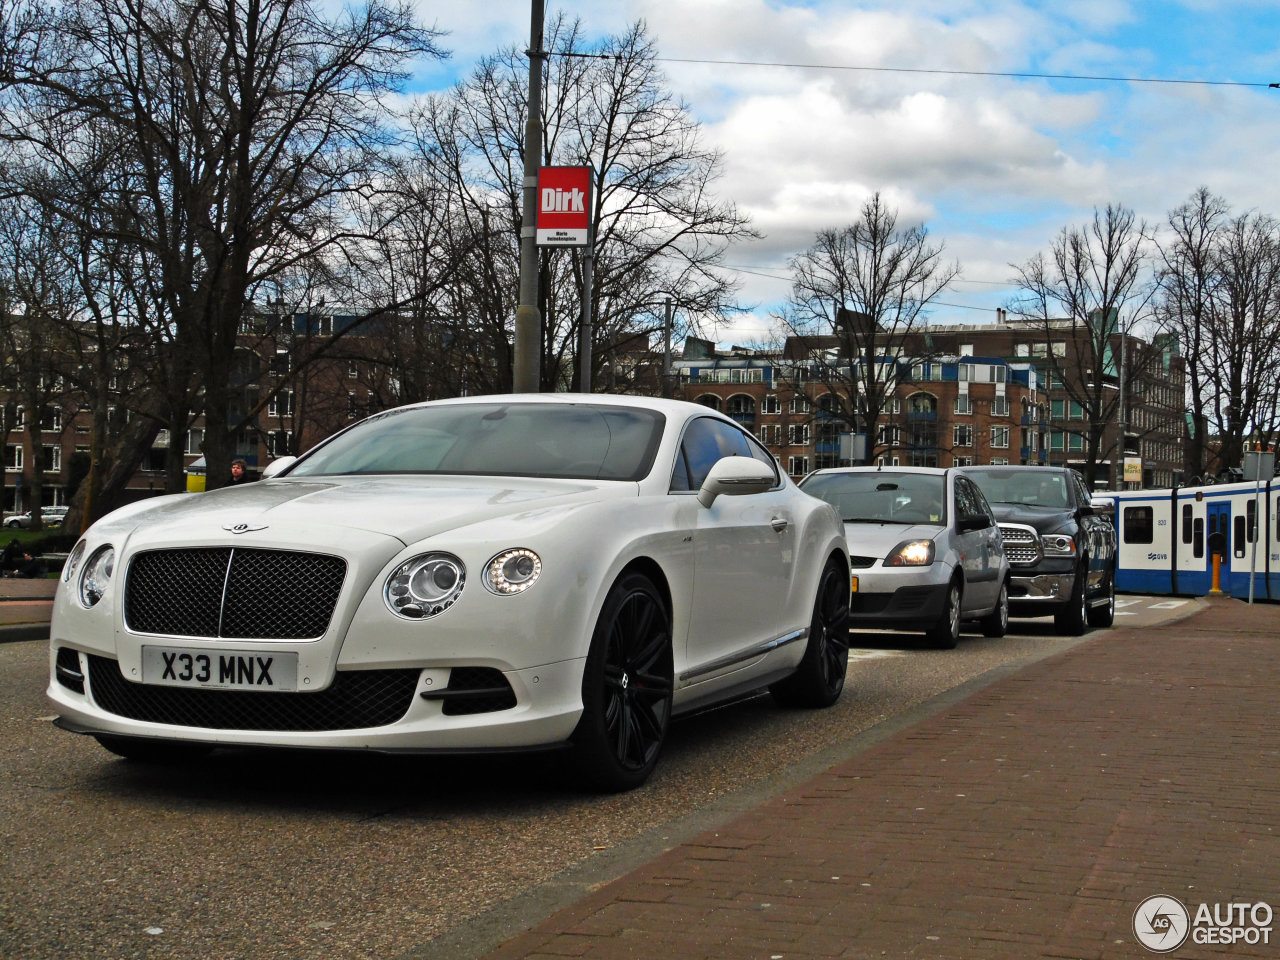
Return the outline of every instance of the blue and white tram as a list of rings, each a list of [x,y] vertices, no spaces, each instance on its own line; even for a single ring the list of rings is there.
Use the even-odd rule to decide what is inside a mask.
[[[1216,547],[1220,553],[1220,589],[1237,598],[1280,599],[1280,477],[1263,483],[1246,482],[1167,490],[1143,490],[1096,493],[1095,506],[1104,500],[1112,501],[1112,519],[1117,532],[1118,554],[1116,584],[1118,591],[1155,594],[1207,595],[1212,587],[1212,555]]]

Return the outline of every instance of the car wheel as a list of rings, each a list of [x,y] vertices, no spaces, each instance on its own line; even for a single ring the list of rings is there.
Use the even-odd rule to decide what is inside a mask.
[[[593,635],[583,675],[583,714],[572,737],[578,774],[589,787],[611,792],[633,789],[645,781],[655,766],[668,729],[672,703],[674,674],[669,615],[663,598],[648,577],[633,573],[622,577],[609,592]]]
[[[177,764],[195,761],[206,756],[214,749],[212,745],[182,741],[136,738],[99,734],[94,737],[105,749],[123,758],[141,762],[163,764]]]
[[[952,581],[948,588],[944,609],[937,622],[926,633],[927,640],[939,648],[950,649],[955,648],[958,642],[960,629],[962,590],[959,581]]]
[[[1087,613],[1087,621],[1090,626],[1100,628],[1108,628],[1113,625],[1115,614],[1115,570],[1113,566],[1107,575],[1107,604],[1091,607]]]
[[[993,611],[981,620],[981,626],[984,636],[991,638],[1000,638],[1007,634],[1009,619],[1009,605],[1007,584],[1002,582],[997,603]]]
[[[1087,560],[1082,561],[1076,573],[1073,589],[1066,605],[1055,614],[1055,627],[1058,633],[1071,636],[1079,636],[1085,633],[1089,623],[1087,601],[1085,590],[1088,566]]]
[[[796,671],[789,677],[770,686],[770,691],[776,702],[783,706],[820,708],[830,706],[838,700],[844,687],[848,664],[849,646],[849,585],[840,568],[830,563],[823,571],[816,594],[805,653]]]

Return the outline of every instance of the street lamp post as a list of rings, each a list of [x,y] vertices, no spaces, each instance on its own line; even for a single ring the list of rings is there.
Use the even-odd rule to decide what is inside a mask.
[[[538,252],[536,242],[537,184],[542,148],[541,104],[542,98],[542,73],[546,52],[543,47],[544,0],[532,0],[529,57],[528,116],[526,125],[520,259],[519,302],[516,314],[513,371],[513,388],[515,392],[538,392],[540,385],[540,362],[542,334],[541,316],[537,304],[538,282]]]

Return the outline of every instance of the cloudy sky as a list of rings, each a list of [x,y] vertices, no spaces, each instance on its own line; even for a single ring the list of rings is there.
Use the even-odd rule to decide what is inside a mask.
[[[1048,248],[1062,227],[1085,224],[1095,207],[1119,202],[1156,227],[1201,184],[1228,200],[1237,212],[1253,209],[1280,216],[1280,90],[1266,87],[1280,81],[1280,3],[1272,0],[745,0],[547,0],[548,20],[558,10],[579,18],[589,35],[605,35],[642,19],[657,45],[671,89],[684,100],[726,162],[718,192],[748,214],[765,239],[732,250],[727,262],[740,272],[742,299],[761,306],[717,334],[725,345],[763,337],[769,305],[785,297],[787,258],[809,244],[818,229],[849,224],[870,192],[880,191],[907,221],[922,222],[962,267],[962,278],[933,311],[932,323],[987,323],[1012,293],[1010,266]],[[530,0],[419,0],[424,19],[447,31],[452,60],[418,75],[414,90],[446,87],[485,53],[529,41]]]

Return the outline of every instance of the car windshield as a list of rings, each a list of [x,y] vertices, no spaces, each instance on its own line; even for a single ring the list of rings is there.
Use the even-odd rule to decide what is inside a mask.
[[[1019,504],[1061,508],[1069,508],[1070,500],[1067,478],[1060,473],[1034,470],[977,470],[965,470],[965,475],[974,480],[990,503]]]
[[[896,473],[885,471],[815,474],[801,487],[806,493],[824,500],[836,507],[845,522],[915,523],[943,523],[944,476],[934,474]]]
[[[516,476],[637,481],[649,473],[665,424],[664,415],[647,409],[606,405],[549,403],[494,403],[443,404],[389,411],[375,416],[339,434],[299,461],[286,475],[293,476],[388,474],[424,474]]]

